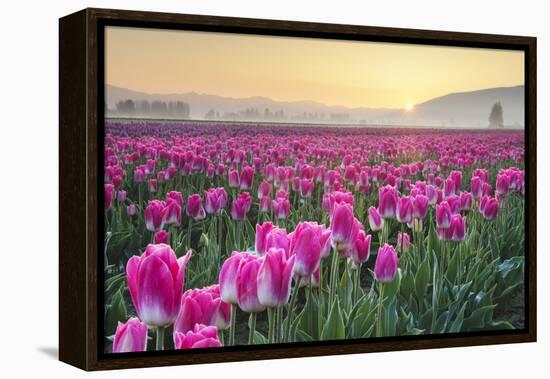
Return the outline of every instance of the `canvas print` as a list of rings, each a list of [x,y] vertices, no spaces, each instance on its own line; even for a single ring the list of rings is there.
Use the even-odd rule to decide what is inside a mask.
[[[105,354],[219,348],[235,346],[291,344],[444,335],[460,335],[525,328],[525,166],[524,51],[444,46],[107,26],[105,30],[103,245],[102,267],[103,293],[103,350]]]

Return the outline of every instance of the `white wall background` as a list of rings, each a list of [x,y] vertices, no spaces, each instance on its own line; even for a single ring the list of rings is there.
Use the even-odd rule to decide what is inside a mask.
[[[548,14],[543,1],[406,1],[326,1],[270,0],[262,1],[226,0],[187,0],[35,1],[12,0],[2,2],[0,74],[1,115],[0,120],[0,170],[2,177],[0,187],[0,292],[0,372],[3,377],[45,377],[68,378],[83,375],[81,371],[57,361],[57,345],[58,153],[58,18],[87,6],[322,22],[538,36],[538,172],[539,252],[538,257],[539,343],[434,350],[236,363],[123,371],[89,374],[94,377],[133,378],[157,377],[170,378],[248,377],[277,378],[289,375],[314,378],[342,376],[386,378],[401,377],[446,378],[517,378],[549,369],[550,333],[547,321],[550,303],[547,299],[549,283],[545,268],[549,265],[545,243],[545,233],[550,224],[546,216],[550,211],[545,189],[550,185],[547,168],[550,164],[550,149],[545,148],[550,139],[547,107],[550,101],[548,82],[550,61]],[[25,102],[33,102],[33,111],[25,110]]]

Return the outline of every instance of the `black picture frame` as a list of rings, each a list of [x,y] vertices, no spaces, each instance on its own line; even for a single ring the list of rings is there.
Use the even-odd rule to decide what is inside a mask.
[[[536,38],[530,37],[451,32],[283,21],[89,8],[59,19],[59,126],[60,130],[59,145],[59,210],[60,214],[59,243],[59,360],[86,370],[98,370],[218,362],[359,353],[527,342],[536,341],[536,90]],[[102,271],[100,267],[103,228],[102,223],[103,150],[104,70],[103,63],[104,27],[109,25],[282,36],[364,41],[393,42],[443,46],[473,47],[518,50],[525,52],[525,80],[526,202],[525,328],[521,330],[467,333],[469,334],[377,338],[377,339],[271,345],[232,347],[181,352],[175,351],[119,354],[115,356],[103,353],[101,338],[103,303]]]

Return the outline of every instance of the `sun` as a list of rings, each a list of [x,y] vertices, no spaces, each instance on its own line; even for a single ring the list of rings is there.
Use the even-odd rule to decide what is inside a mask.
[[[414,108],[414,104],[410,103],[406,103],[404,107],[405,110],[408,111],[412,111]]]

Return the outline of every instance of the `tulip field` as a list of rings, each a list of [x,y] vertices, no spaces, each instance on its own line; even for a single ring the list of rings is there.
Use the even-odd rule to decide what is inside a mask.
[[[105,126],[104,151],[104,352],[112,353],[302,342],[458,333],[523,328],[524,324],[525,149],[523,131],[345,127],[258,124],[108,120]]]

